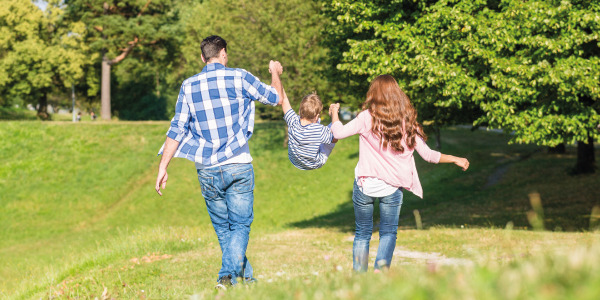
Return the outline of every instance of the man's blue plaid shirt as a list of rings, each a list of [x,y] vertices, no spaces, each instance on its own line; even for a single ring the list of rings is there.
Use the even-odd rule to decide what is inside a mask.
[[[236,155],[248,141],[253,134],[255,107],[254,100],[274,106],[279,102],[279,96],[274,88],[259,81],[259,79],[245,70],[228,68],[219,63],[212,63],[205,66],[201,72],[185,80],[182,84],[176,105],[175,115],[172,120],[167,136],[181,143],[174,156],[188,159],[202,164],[207,167],[224,161]],[[164,144],[159,153],[163,152]]]

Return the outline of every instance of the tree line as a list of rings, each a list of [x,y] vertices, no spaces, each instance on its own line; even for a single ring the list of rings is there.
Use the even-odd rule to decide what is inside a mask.
[[[30,0],[3,0],[0,9],[0,105],[37,104],[39,118],[48,118],[46,110],[49,99],[63,99],[73,85],[84,103],[101,107],[101,118],[110,119],[112,114],[122,119],[165,119],[171,117],[180,81],[202,70],[199,45],[203,38],[212,34],[222,35],[229,43],[230,65],[246,69],[261,78],[268,78],[267,62],[274,57],[285,65],[284,84],[294,103],[310,91],[317,91],[327,103],[340,102],[354,110],[359,109],[370,80],[383,73],[394,75],[420,112],[419,119],[439,137],[439,128],[453,124],[469,124],[502,129],[513,134],[511,142],[530,143],[552,147],[573,143],[578,143],[577,172],[592,172],[594,168],[594,141],[599,138],[600,107],[600,2],[592,0],[423,0],[365,1],[235,0],[178,1],[166,0],[50,0],[43,11]],[[259,117],[269,119],[280,118],[279,110],[258,105]]]
[[[347,76],[356,91],[364,91],[366,83],[379,74],[388,73],[396,77],[418,109],[421,119],[436,128],[455,123],[464,123],[502,129],[513,134],[510,142],[531,143],[553,147],[566,143],[578,143],[578,159],[575,172],[594,172],[594,142],[600,135],[600,1],[580,0],[562,1],[503,0],[351,1],[327,1],[324,10],[332,24],[326,27],[328,44],[336,55],[330,57],[338,76]]]

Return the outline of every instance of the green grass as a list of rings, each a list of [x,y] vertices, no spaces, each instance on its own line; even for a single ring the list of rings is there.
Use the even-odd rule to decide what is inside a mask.
[[[0,121],[32,121],[39,120],[37,116],[37,112],[31,110],[7,107],[0,106]],[[50,115],[50,121],[72,121],[73,117],[71,113],[54,113]],[[81,122],[90,122],[92,121],[89,113],[84,113],[81,117]]]
[[[421,260],[396,256],[390,273],[383,276],[358,275],[350,273],[353,221],[351,194],[354,168],[358,159],[358,141],[356,137],[339,142],[325,168],[309,172],[295,169],[287,160],[287,150],[283,148],[284,128],[281,122],[258,123],[250,144],[256,176],[255,215],[248,252],[261,283],[249,290],[242,288],[221,296],[228,298],[345,298],[349,299],[376,298],[398,295],[413,298],[474,298],[523,299],[537,292],[542,299],[600,295],[599,280],[598,264],[577,265],[569,253],[578,253],[577,257],[598,262],[598,233],[588,232],[592,207],[600,204],[596,189],[600,175],[567,176],[567,169],[574,164],[574,148],[566,155],[548,155],[538,147],[526,145],[507,145],[508,137],[493,133],[455,129],[443,131],[443,152],[468,157],[471,162],[470,170],[464,173],[452,165],[430,165],[416,158],[425,194],[424,201],[405,192],[397,249],[440,254],[449,258],[464,258],[474,263],[466,267],[432,266]],[[169,182],[162,198],[153,189],[159,159],[156,153],[163,141],[169,122],[81,122],[0,122],[0,135],[5,138],[0,149],[0,295],[13,298],[101,297],[105,287],[107,296],[121,298],[184,298],[193,295],[198,298],[220,297],[212,289],[220,263],[218,244],[209,220],[192,162],[174,158],[169,169]],[[546,228],[556,232],[538,232],[502,229],[510,222],[513,228],[531,228],[525,214],[531,210],[527,194],[537,192],[541,195]],[[515,295],[507,294],[506,285],[530,277],[528,265],[533,266],[539,279],[521,284]],[[419,210],[426,230],[415,230],[414,210]],[[577,274],[580,281],[571,281],[564,274]],[[507,169],[502,176],[494,176],[502,167]],[[490,177],[496,177],[497,183],[488,186]]]

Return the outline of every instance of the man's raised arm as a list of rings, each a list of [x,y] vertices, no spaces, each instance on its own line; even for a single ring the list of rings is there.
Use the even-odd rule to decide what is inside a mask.
[[[283,87],[280,79],[280,75],[281,75],[283,71],[283,68],[280,62],[271,60],[269,64],[269,72],[271,73],[272,77],[271,85],[277,92],[280,97],[279,96],[279,101],[278,105],[281,105],[283,101],[283,94],[284,96]]]

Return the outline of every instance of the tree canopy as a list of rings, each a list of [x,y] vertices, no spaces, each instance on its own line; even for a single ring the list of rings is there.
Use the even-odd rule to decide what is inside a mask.
[[[99,54],[102,59],[101,63],[102,77],[101,83],[102,115],[103,119],[110,119],[111,113],[111,75],[111,66],[119,63],[129,56],[135,56],[138,61],[149,62],[146,66],[158,72],[177,60],[175,54],[178,48],[177,40],[181,35],[179,31],[178,12],[173,0],[148,0],[144,1],[132,0],[121,1],[91,0],[70,0],[65,2],[70,20],[84,22],[89,30],[86,39],[93,54]]]
[[[254,0],[236,1],[212,0],[196,4],[190,9],[183,12],[182,19],[185,25],[185,39],[182,45],[182,50],[186,63],[186,73],[192,75],[199,72],[204,66],[200,57],[201,52],[199,45],[204,38],[211,35],[219,35],[228,42],[229,67],[245,69],[269,83],[268,63],[270,59],[281,61],[284,67],[283,84],[292,103],[297,104],[302,97],[316,90],[326,104],[333,102],[339,97],[337,90],[324,75],[325,70],[330,67],[324,63],[329,50],[320,44],[322,27],[325,26],[325,19],[322,15],[320,2],[313,1],[291,0],[272,0],[264,1]],[[257,110],[262,118],[281,118],[281,109],[264,106],[257,106]]]
[[[0,88],[2,105],[6,105],[15,99],[41,103],[58,88],[77,83],[88,86],[88,95],[96,94],[98,78],[102,72],[103,99],[110,94],[111,85],[117,90],[113,111],[127,119],[165,119],[166,102],[173,102],[178,83],[202,69],[199,45],[203,38],[215,34],[227,39],[231,67],[243,68],[264,79],[269,77],[267,66],[270,59],[280,60],[285,68],[283,82],[294,104],[310,91],[318,91],[326,104],[340,101],[356,110],[360,107],[371,79],[385,73],[393,75],[415,104],[422,122],[439,127],[457,122],[502,129],[513,134],[512,142],[551,146],[577,142],[590,145],[599,137],[600,107],[600,2],[592,0],[423,0],[368,1],[364,0],[291,1],[275,0],[217,0],[176,2],[171,0],[52,0],[44,12],[28,0],[8,0],[0,9]],[[280,118],[279,109],[259,106],[259,115],[263,118]],[[115,76],[110,79],[111,65]]]
[[[416,105],[420,113],[436,123],[447,124],[457,121],[472,120],[474,125],[485,125],[514,133],[512,142],[555,146],[561,143],[587,142],[599,137],[597,127],[600,122],[600,4],[596,1],[581,0],[577,1],[461,0],[425,1],[400,0],[391,2],[369,1],[330,1],[325,5],[331,24],[325,32],[342,53],[334,58],[339,73],[349,73],[356,80],[369,80],[380,74],[388,73],[394,75]]]
[[[83,37],[86,33],[86,29],[83,23],[77,22],[63,22],[64,11],[59,7],[59,1],[49,1],[46,11],[42,11],[29,0],[10,0],[4,2],[0,9],[0,98],[4,104],[8,104],[17,99],[30,103],[39,105],[38,111],[41,118],[47,118],[46,108],[48,94],[57,88],[69,87],[84,76],[84,68],[90,59],[84,52],[89,48],[83,41]]]

